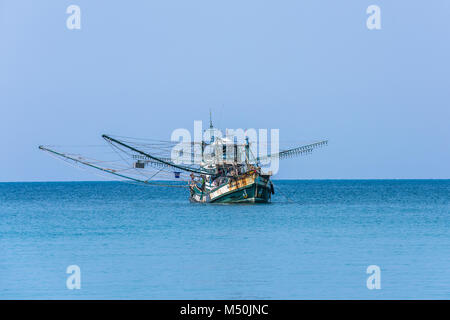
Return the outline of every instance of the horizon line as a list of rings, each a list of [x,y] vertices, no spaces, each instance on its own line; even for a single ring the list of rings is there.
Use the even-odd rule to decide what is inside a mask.
[[[407,181],[416,180],[450,180],[450,178],[315,178],[309,179],[287,178],[282,179],[270,179],[273,181],[371,181],[390,180],[388,181],[401,180]],[[129,183],[141,185],[147,185],[143,183],[134,182],[126,180],[52,180],[50,181],[38,180],[36,181],[0,181],[1,184],[8,183],[75,183],[98,182],[110,182]],[[150,182],[186,182],[188,181],[177,180],[153,180]],[[153,184],[149,183],[150,184],[146,184],[150,186]]]

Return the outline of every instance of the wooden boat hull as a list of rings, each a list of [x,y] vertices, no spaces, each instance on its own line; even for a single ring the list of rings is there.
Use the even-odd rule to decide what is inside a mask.
[[[226,183],[214,188],[207,187],[206,185],[204,191],[197,185],[191,187],[191,194],[190,199],[192,202],[215,203],[266,203],[270,202],[273,191],[273,187],[271,181],[255,172],[238,177],[235,180],[231,179]]]

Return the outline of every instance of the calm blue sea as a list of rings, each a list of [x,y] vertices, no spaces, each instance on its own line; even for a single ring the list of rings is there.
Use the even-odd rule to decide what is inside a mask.
[[[340,299],[450,299],[450,180],[338,180],[334,181],[275,181],[276,193],[270,205],[206,205],[189,203],[187,189],[147,187],[117,182],[18,183],[0,183],[0,299],[78,299],[82,298],[155,299]],[[66,289],[66,267],[77,264],[81,270],[81,290]],[[368,265],[378,265],[381,270],[381,290],[369,290],[366,285]]]

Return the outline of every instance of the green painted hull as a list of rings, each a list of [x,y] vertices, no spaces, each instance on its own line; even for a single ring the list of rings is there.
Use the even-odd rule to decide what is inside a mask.
[[[192,202],[211,203],[266,203],[270,202],[272,193],[271,182],[267,179],[257,176],[252,182],[239,188],[233,188],[231,189],[225,184],[207,191],[203,191],[197,186],[191,189],[191,194],[190,199]]]
[[[259,185],[255,182],[253,185],[242,188],[231,192],[209,202],[212,203],[268,203],[270,200],[270,189],[265,186]]]

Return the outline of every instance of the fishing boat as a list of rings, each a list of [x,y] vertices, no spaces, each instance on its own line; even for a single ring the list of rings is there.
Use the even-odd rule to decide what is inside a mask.
[[[209,139],[193,142],[180,142],[113,136],[104,134],[102,137],[111,149],[108,153],[103,151],[103,155],[108,154],[109,158],[94,156],[83,155],[77,152],[59,151],[55,146],[39,146],[40,149],[75,166],[87,169],[92,169],[98,173],[124,181],[152,186],[182,188],[189,189],[189,201],[200,203],[269,203],[275,193],[275,188],[271,178],[273,174],[271,170],[266,170],[263,164],[272,159],[284,159],[292,156],[309,154],[315,149],[326,145],[328,141],[324,140],[272,153],[255,156],[252,150],[252,142],[247,135],[241,142],[234,136],[223,136],[220,130],[215,129],[210,118],[210,127],[204,132]],[[116,155],[111,159],[111,154]]]
[[[190,200],[194,202],[223,203],[268,203],[271,199],[271,195],[274,194],[274,187],[271,180],[270,182],[271,172],[264,173],[258,165],[250,163],[248,156],[249,144],[245,144],[246,156],[246,160],[240,163],[239,159],[238,146],[232,146],[236,149],[235,157],[230,160],[223,157],[213,157],[209,164],[201,166],[209,172],[200,176],[200,181],[196,180],[195,176],[191,174],[191,182],[189,183],[190,193]],[[215,148],[221,148],[225,143],[219,138],[215,144]]]

